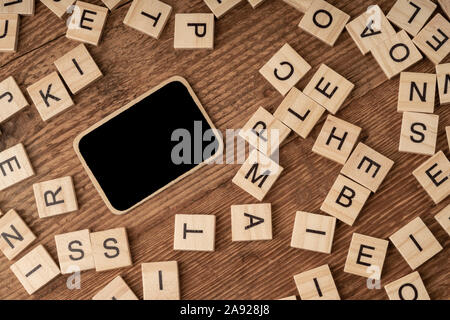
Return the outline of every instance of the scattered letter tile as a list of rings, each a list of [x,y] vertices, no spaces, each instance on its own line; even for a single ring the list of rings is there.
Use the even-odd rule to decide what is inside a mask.
[[[247,192],[260,201],[262,201],[280,175],[283,170],[284,169],[271,159],[256,150],[253,150],[246,161],[241,167],[233,179],[232,182]]]
[[[141,267],[142,269],[142,276],[144,300],[180,300],[179,275],[177,261],[170,261],[164,262],[143,263]]]
[[[96,271],[102,271],[131,266],[132,264],[131,256],[128,241],[126,230],[125,228],[117,228],[104,231],[91,233],[90,236],[93,253],[95,263]]]
[[[299,294],[302,300],[341,300],[338,292],[332,275],[329,267],[327,264],[316,268],[299,274],[294,276],[294,280],[296,284]]]
[[[314,100],[330,112],[330,113],[335,114],[341,107],[346,99],[354,88],[354,84],[349,81],[324,64],[323,63],[303,91],[306,95]]]
[[[95,268],[94,260],[91,243],[89,229],[77,231],[63,234],[55,235],[55,240],[60,268],[62,274],[69,274],[74,272],[78,272]]]
[[[389,242],[385,240],[354,233],[351,242],[347,258],[344,269],[345,272],[368,278],[379,280],[380,279]]]
[[[177,214],[175,217],[174,244],[174,250],[191,251],[215,251],[215,235],[216,217],[213,215],[193,215]]]
[[[9,260],[11,260],[30,245],[36,238],[36,237],[26,224],[17,213],[15,210],[11,210],[4,215],[4,216],[0,218],[0,249]]]
[[[298,211],[296,214],[293,232],[291,242],[291,247],[314,251],[325,253],[331,253],[331,249],[334,236],[336,222],[336,218],[322,215]]]
[[[244,241],[267,240],[272,240],[272,224],[271,203],[263,203],[261,204],[235,205],[231,206],[232,236],[232,241]]]
[[[43,246],[39,245],[29,252],[23,257],[12,265],[10,267],[11,270],[15,275],[29,294],[31,295],[60,274],[60,270],[56,264]]]
[[[445,199],[450,193],[450,182],[449,178],[450,174],[450,163],[442,151],[439,151],[433,156],[415,170],[414,169],[413,174],[421,185],[436,204]]]
[[[393,234],[390,239],[411,268],[413,271],[443,249],[439,243],[425,224],[420,217],[418,217]]]
[[[33,186],[34,193],[39,216],[41,218],[49,217],[79,210],[73,184],[72,177],[67,177],[61,178],[35,184]]]
[[[311,67],[290,45],[286,43],[259,71],[261,75],[275,87],[283,96],[287,94],[291,88],[295,86],[311,68]]]

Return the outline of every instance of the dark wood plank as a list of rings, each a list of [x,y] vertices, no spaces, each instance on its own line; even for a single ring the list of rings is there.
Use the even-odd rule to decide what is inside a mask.
[[[0,207],[4,211],[15,207],[56,260],[54,235],[85,228],[95,231],[122,226],[127,227],[134,264],[131,268],[98,273],[92,270],[82,273],[81,290],[68,290],[66,284],[67,276],[60,276],[30,298],[9,269],[10,263],[4,256],[0,256],[0,298],[17,299],[88,299],[120,273],[138,296],[142,298],[141,263],[174,259],[180,262],[182,297],[186,299],[274,299],[297,294],[292,276],[325,263],[330,264],[342,299],[387,299],[384,290],[368,290],[365,278],[344,273],[343,269],[352,233],[357,232],[385,239],[416,216],[421,216],[444,247],[444,251],[418,269],[432,299],[448,299],[448,255],[449,237],[433,218],[436,213],[449,203],[449,199],[435,206],[410,173],[428,157],[397,152],[402,116],[396,112],[398,77],[388,82],[372,56],[362,56],[346,31],[341,35],[335,47],[331,48],[301,31],[297,26],[302,14],[282,2],[269,0],[253,11],[246,1],[216,22],[215,51],[175,51],[173,47],[174,15],[158,41],[124,26],[122,22],[130,4],[124,5],[110,14],[100,46],[88,48],[106,76],[74,97],[76,106],[46,123],[42,122],[33,105],[1,126],[0,151],[19,142],[24,143],[37,173],[35,177],[0,193]],[[267,242],[231,243],[230,208],[231,204],[254,203],[254,199],[230,182],[240,165],[218,165],[205,167],[125,216],[114,216],[107,210],[78,161],[72,148],[72,140],[80,132],[168,77],[176,74],[187,77],[216,126],[222,130],[240,128],[260,105],[274,112],[283,98],[259,75],[258,70],[286,41],[314,67],[297,87],[303,88],[321,63],[325,63],[355,83],[356,87],[338,116],[363,128],[362,141],[394,160],[395,166],[377,193],[371,197],[354,226],[338,223],[332,253],[328,255],[289,248],[295,212],[301,210],[320,213],[320,206],[342,166],[311,153],[311,148],[321,128],[319,123],[306,140],[292,134],[281,148],[280,164],[286,169],[265,200],[273,205],[274,240]],[[17,55],[0,55],[0,79],[13,75],[23,90],[28,86],[54,70],[53,61],[78,44],[65,38],[65,26],[38,1],[36,17],[22,19],[21,43]],[[201,213],[217,215],[217,250],[213,253],[173,252],[173,223],[175,213]],[[32,190],[32,183],[63,176],[73,175],[80,207],[80,212],[44,220],[38,218]],[[382,285],[409,273],[409,267],[391,243],[383,272]],[[372,2],[364,0],[329,1],[355,18]],[[182,1],[166,0],[178,12],[209,12],[202,0]],[[437,107],[436,112],[440,117],[438,148],[449,154],[443,126],[450,124],[450,110],[444,107]],[[427,59],[410,69],[421,72],[434,72],[434,67]],[[377,1],[386,13],[392,5],[393,0]]]

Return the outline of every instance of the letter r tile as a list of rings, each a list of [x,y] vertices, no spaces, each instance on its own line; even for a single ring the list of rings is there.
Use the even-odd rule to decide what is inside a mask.
[[[78,206],[74,188],[71,176],[52,180],[38,183],[33,185],[34,193],[39,216],[40,218],[44,218],[62,214],[72,212],[78,210]]]

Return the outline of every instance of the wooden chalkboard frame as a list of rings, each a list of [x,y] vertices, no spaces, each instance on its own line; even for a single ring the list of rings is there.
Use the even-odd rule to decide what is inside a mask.
[[[215,160],[215,158],[222,155],[224,146],[221,136],[207,114],[200,101],[189,84],[186,79],[180,76],[174,76],[154,87],[105,118],[95,124],[78,135],[73,142],[74,149],[82,165],[88,174],[91,181],[108,208],[113,214],[122,215],[127,213],[139,206],[148,200],[196,171],[208,163],[210,163]],[[118,210],[112,205],[101,186],[87,164],[80,151],[79,144],[82,139],[91,132],[135,105],[139,102],[171,82],[177,82],[175,81],[182,83],[187,89],[193,100],[209,125],[214,132],[216,140],[218,143],[218,151],[212,156],[159,189],[148,196],[128,209],[124,210]]]

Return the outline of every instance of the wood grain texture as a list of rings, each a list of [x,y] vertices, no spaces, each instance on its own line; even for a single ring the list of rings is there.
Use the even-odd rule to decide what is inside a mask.
[[[23,141],[37,175],[0,193],[0,208],[4,211],[15,208],[55,260],[57,258],[54,235],[88,228],[93,232],[120,227],[127,227],[133,266],[99,273],[92,270],[82,272],[81,290],[69,290],[66,286],[67,276],[61,275],[29,297],[9,268],[10,262],[0,255],[0,299],[90,299],[119,274],[142,300],[141,264],[146,262],[179,261],[181,298],[186,299],[276,299],[298,294],[292,276],[325,264],[329,264],[341,299],[388,299],[385,290],[368,290],[365,278],[342,272],[353,232],[384,239],[419,215],[445,249],[418,268],[431,299],[449,299],[449,236],[433,217],[450,202],[449,198],[436,205],[412,176],[412,171],[429,157],[398,152],[402,116],[396,112],[399,77],[388,80],[371,55],[363,56],[346,31],[340,36],[334,47],[330,47],[296,27],[303,14],[280,0],[268,0],[255,10],[245,1],[216,21],[215,50],[179,51],[173,49],[174,13],[158,41],[124,25],[123,20],[129,7],[127,3],[110,12],[99,47],[88,46],[104,77],[73,96],[75,106],[44,124],[34,105],[19,113],[1,125],[0,151]],[[230,182],[240,165],[206,166],[163,192],[125,216],[115,216],[110,213],[91,183],[76,156],[71,144],[76,135],[154,86],[173,75],[182,75],[189,81],[216,126],[222,130],[242,127],[261,105],[273,113],[283,98],[257,71],[287,42],[314,67],[296,86],[303,89],[322,62],[356,85],[337,116],[362,128],[361,141],[396,162],[376,194],[371,195],[353,227],[337,222],[331,255],[297,249],[289,247],[296,210],[319,213],[319,208],[343,166],[315,154],[311,150],[322,126],[324,117],[305,140],[292,133],[281,146],[280,164],[285,169],[265,200],[273,205],[273,241],[240,243],[231,241],[231,205],[257,202],[251,196]],[[14,76],[22,90],[55,70],[52,62],[80,44],[65,38],[65,21],[59,19],[40,2],[36,2],[36,16],[22,18],[18,53],[0,55],[0,79]],[[32,189],[33,183],[69,175],[73,177],[80,208],[79,212],[43,220],[38,217]],[[182,252],[173,250],[174,214],[212,214],[217,217],[216,250],[212,252]],[[411,273],[410,267],[391,243],[383,269],[382,286]],[[450,108],[436,106],[435,112],[440,118],[436,150],[442,150],[449,156],[444,127],[450,123]],[[329,2],[355,18],[373,2],[365,0],[330,0]],[[164,0],[178,13],[210,12],[202,0],[182,1]],[[425,58],[407,71],[434,73],[434,65]],[[393,6],[394,0],[377,0],[385,14]],[[100,0],[88,0],[101,6]],[[449,56],[442,63],[450,62]]]

